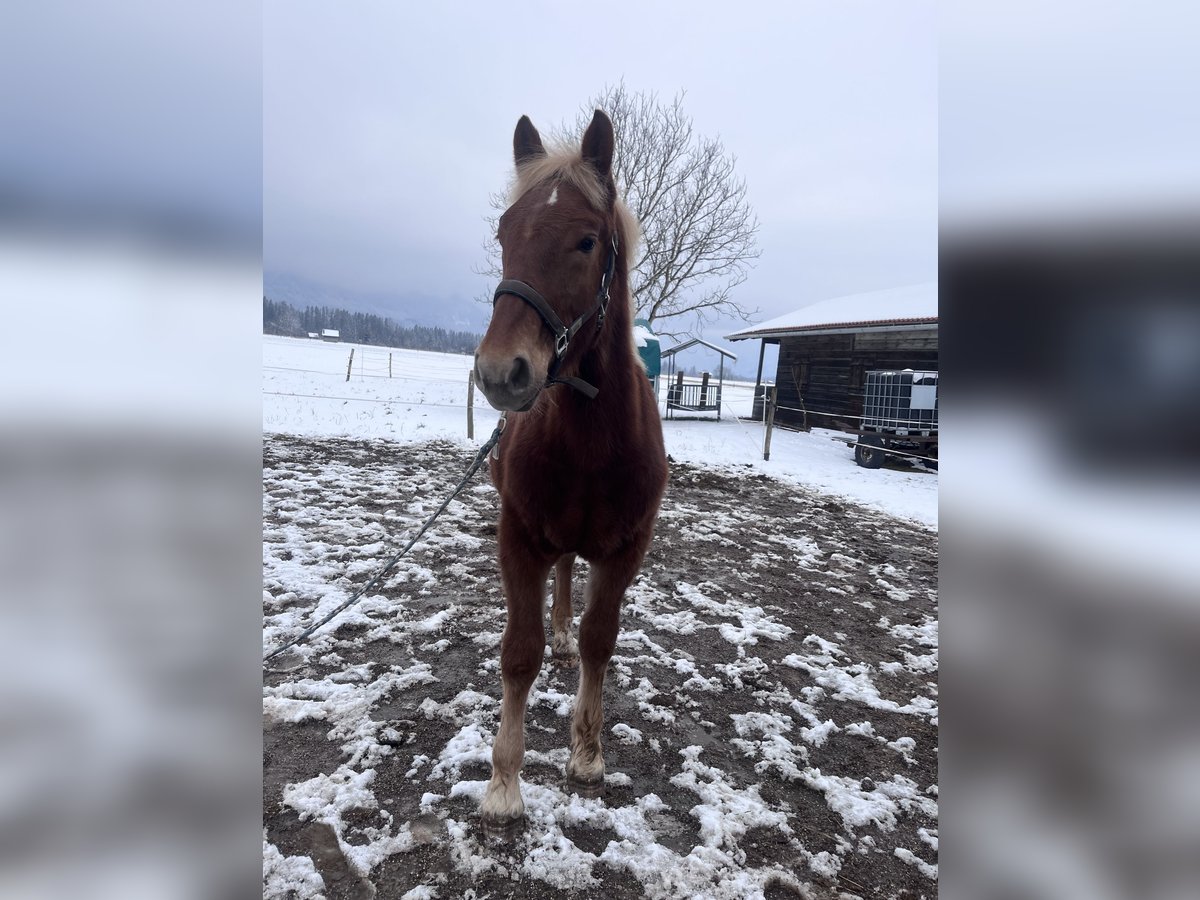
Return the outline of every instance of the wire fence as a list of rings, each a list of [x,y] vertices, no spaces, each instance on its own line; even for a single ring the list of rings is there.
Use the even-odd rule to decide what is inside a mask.
[[[377,403],[381,404],[430,406],[465,410],[469,406],[465,400],[461,403],[442,403],[416,398],[374,398],[308,393],[283,392],[263,389],[262,395],[289,397],[307,399],[319,399],[350,402]],[[747,416],[743,407],[739,412],[732,403],[722,400],[721,405],[730,419],[746,429],[746,421],[763,422],[760,418]],[[463,384],[458,381],[410,378],[404,380],[457,385]],[[843,419],[852,418],[843,414],[819,413],[809,410],[810,415],[824,415]],[[318,374],[330,375],[331,373],[300,369],[285,369],[281,367],[263,367],[267,368],[278,368],[287,371],[312,372]],[[805,410],[777,405],[776,410],[785,409],[801,412]],[[658,406],[663,407],[664,401],[660,396]],[[778,422],[775,427],[786,427]]]
[[[462,379],[439,378],[416,374],[405,375],[399,374],[390,375],[385,372],[379,374],[373,371],[361,372],[356,365],[354,370],[351,374],[353,378],[380,378],[385,380],[408,381],[417,381],[426,383],[459,385],[463,383]],[[344,380],[344,373],[334,372],[301,368],[270,365],[263,365],[262,370],[292,372],[320,375]]]
[[[354,354],[348,362],[347,373],[274,365],[263,365],[264,370],[318,375],[346,380],[371,378],[463,387],[463,402],[441,402],[415,398],[386,398],[280,391],[263,389],[262,395],[300,399],[410,407],[428,407],[460,410],[467,414],[473,407],[473,398],[469,397],[470,388],[463,379],[442,378],[413,373],[410,362],[403,368],[396,365],[392,354],[355,348]],[[764,451],[761,435],[765,435],[771,407],[771,385],[763,385],[768,388],[761,400],[761,418],[754,415],[759,398],[750,399],[750,416],[746,415],[746,401],[735,403],[722,398],[719,405],[735,424],[739,433],[753,449],[756,455]],[[841,412],[807,409],[776,404],[774,410],[798,413],[806,417],[817,417],[842,423],[862,418]],[[885,450],[887,454],[936,463],[938,458],[888,446]],[[841,427],[830,429],[842,432],[846,437],[832,439],[843,440],[852,448],[860,445],[857,433]],[[661,412],[665,415],[669,392],[660,389],[655,397]],[[794,425],[773,420],[772,426],[795,430]],[[903,440],[905,435],[897,435],[896,439]],[[936,435],[936,424],[931,431]]]
[[[465,410],[468,406],[465,402],[461,404],[440,403],[421,399],[389,399],[358,397],[351,397],[304,393],[306,394],[263,390],[262,395],[290,397],[304,399],[318,399],[348,402],[373,403],[388,405],[407,406],[424,406]]]
[[[322,394],[275,391],[263,389],[262,395],[291,397],[305,399],[320,399],[347,402],[377,403],[382,404],[428,406],[466,410],[469,405],[465,400],[461,403],[442,403],[416,398],[372,398]],[[721,405],[732,421],[746,429],[746,421],[763,422],[758,418],[744,415],[745,409],[737,410],[732,403],[722,400]],[[406,378],[402,380],[458,385],[463,382],[434,379]],[[808,410],[808,414],[843,419],[854,418],[841,413],[825,413]],[[301,369],[291,369],[283,367],[263,367],[288,371],[308,372],[327,375],[332,373]],[[789,410],[799,412],[806,412],[801,409],[783,406],[776,406],[776,410]],[[777,422],[775,427],[788,427]],[[659,407],[665,402],[660,396]]]

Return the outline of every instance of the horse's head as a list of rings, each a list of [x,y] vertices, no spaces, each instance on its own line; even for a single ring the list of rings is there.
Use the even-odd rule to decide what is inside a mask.
[[[502,250],[503,281],[496,295],[492,319],[475,355],[475,379],[491,406],[503,410],[527,410],[557,369],[572,370],[595,338],[596,328],[579,325],[565,346],[558,327],[568,327],[599,309],[614,267],[619,224],[612,170],[614,139],[612,124],[604,113],[597,110],[578,150],[546,150],[536,129],[526,116],[518,121],[513,139],[517,177],[511,205],[500,218],[498,236]]]

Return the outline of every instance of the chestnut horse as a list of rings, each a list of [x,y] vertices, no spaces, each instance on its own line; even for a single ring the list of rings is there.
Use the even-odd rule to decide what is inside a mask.
[[[490,471],[500,497],[498,553],[508,615],[500,651],[503,699],[490,779],[480,810],[484,829],[507,834],[524,819],[519,777],[525,749],[524,722],[528,694],[543,661],[545,590],[550,569],[555,569],[551,654],[565,665],[581,664],[566,774],[568,787],[592,797],[601,791],[605,772],[601,744],[603,682],[616,643],[621,603],[645,556],[668,473],[656,400],[633,343],[629,266],[637,234],[636,222],[617,197],[612,171],[614,136],[609,117],[597,110],[579,149],[546,149],[528,117],[521,117],[513,134],[516,177],[510,206],[499,221],[503,279],[496,291],[491,323],[475,355],[475,381],[493,407],[505,411],[506,425]],[[576,555],[591,564],[577,646],[572,636],[571,576]]]

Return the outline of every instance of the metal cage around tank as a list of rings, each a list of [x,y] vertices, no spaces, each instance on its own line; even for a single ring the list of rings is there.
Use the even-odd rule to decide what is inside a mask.
[[[932,436],[937,434],[938,424],[937,371],[919,371],[909,370],[895,371],[879,370],[866,373],[862,431],[882,433],[899,436]]]
[[[911,460],[922,460],[928,466],[937,467],[938,423],[938,371],[905,369],[901,370],[874,370],[865,373],[865,383],[863,413],[856,440],[848,441],[853,446],[856,462],[865,468],[878,469],[891,456],[905,457]]]

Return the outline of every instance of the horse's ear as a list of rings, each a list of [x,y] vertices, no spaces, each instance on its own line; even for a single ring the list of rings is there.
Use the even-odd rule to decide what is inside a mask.
[[[584,135],[582,145],[582,155],[597,171],[606,182],[610,179],[615,140],[612,123],[605,113],[597,109],[591,122]]]
[[[515,164],[518,166],[530,159],[547,155],[539,134],[528,116],[523,115],[519,120],[515,129],[513,142]]]

